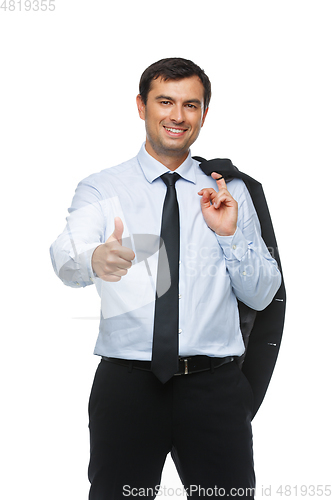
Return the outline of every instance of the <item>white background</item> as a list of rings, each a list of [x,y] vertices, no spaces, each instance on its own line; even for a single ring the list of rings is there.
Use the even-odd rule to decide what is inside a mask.
[[[288,308],[283,345],[267,396],[253,423],[258,498],[281,498],[275,492],[279,486],[332,485],[332,373],[331,369],[332,331],[329,302],[332,276],[331,200],[332,196],[332,24],[331,1],[202,1],[162,2],[155,0],[113,2],[109,0],[55,0],[55,12],[33,12],[0,10],[0,127],[2,244],[1,267],[2,282],[1,369],[1,435],[2,475],[0,494],[3,499],[72,500],[87,498],[89,486],[86,473],[89,455],[87,403],[98,358],[92,355],[98,329],[99,301],[95,288],[73,289],[65,287],[52,271],[48,247],[65,226],[65,217],[78,181],[90,174],[135,156],[144,140],[144,123],[138,118],[135,102],[140,74],[149,64],[163,57],[178,56],[192,59],[205,69],[212,82],[213,95],[207,121],[191,153],[209,158],[228,157],[240,168],[263,183],[279,244],[288,294]],[[169,459],[161,483],[168,488],[181,487],[172,463]],[[293,488],[292,499],[302,495]]]

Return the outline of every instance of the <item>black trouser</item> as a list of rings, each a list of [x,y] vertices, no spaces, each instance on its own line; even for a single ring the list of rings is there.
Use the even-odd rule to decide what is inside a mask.
[[[102,360],[97,369],[89,402],[91,457],[89,466],[90,500],[120,500],[124,498],[137,498],[140,492],[142,498],[155,498],[166,456],[170,451],[189,498],[221,498],[254,499],[255,477],[253,467],[251,418],[253,401],[252,391],[247,380],[234,361],[212,371],[176,376],[163,385],[151,372],[128,368]]]

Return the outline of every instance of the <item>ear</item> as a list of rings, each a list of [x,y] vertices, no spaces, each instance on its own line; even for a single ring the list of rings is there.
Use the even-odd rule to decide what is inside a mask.
[[[140,94],[138,94],[136,98],[136,101],[140,118],[143,120],[145,120],[145,113],[146,107],[144,103]]]
[[[208,111],[209,108],[207,108],[204,113],[202,118],[201,127],[203,126],[207,115]]]

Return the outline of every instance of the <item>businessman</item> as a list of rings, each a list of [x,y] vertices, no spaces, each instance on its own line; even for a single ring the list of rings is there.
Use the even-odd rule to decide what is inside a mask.
[[[167,58],[148,66],[141,77],[137,105],[140,118],[145,121],[146,139],[136,157],[88,177],[78,185],[64,231],[51,246],[51,254],[54,270],[67,286],[80,287],[95,283],[101,298],[101,321],[95,352],[101,359],[95,377],[89,403],[89,420],[91,452],[89,468],[90,500],[115,500],[138,497],[156,498],[166,455],[170,452],[189,498],[211,497],[254,498],[255,478],[253,462],[251,419],[253,415],[253,392],[239,362],[245,351],[240,322],[238,305],[242,303],[251,310],[262,311],[271,303],[281,283],[281,273],[262,239],[259,220],[247,187],[241,179],[226,180],[216,171],[207,176],[200,167],[200,162],[191,157],[190,147],[198,137],[207,117],[211,93],[210,81],[204,71],[191,61],[180,58]]]

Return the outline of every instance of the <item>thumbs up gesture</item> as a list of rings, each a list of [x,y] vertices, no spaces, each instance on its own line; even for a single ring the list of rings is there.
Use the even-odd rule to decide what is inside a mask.
[[[117,216],[115,219],[115,227],[114,231],[104,244],[99,245],[94,251],[92,258],[92,266],[95,273],[103,280],[109,282],[115,282],[120,281],[121,277],[126,275],[129,269],[132,265],[132,261],[135,257],[134,252],[129,248],[122,246],[122,236],[124,228],[122,220]]]

